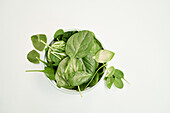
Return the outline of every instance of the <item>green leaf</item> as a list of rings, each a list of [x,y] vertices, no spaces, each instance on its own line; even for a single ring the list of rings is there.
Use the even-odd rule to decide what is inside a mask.
[[[66,45],[66,54],[72,58],[74,57],[78,58],[82,58],[86,56],[90,51],[94,43],[93,36],[93,34],[91,32],[87,31],[81,31],[77,33],[76,33],[69,38]]]
[[[93,75],[83,71],[76,71],[78,72],[71,73],[69,77],[69,83],[73,86],[78,86],[89,81],[92,76]]]
[[[108,50],[101,50],[97,52],[94,58],[95,58],[96,61],[100,63],[105,63],[109,61],[113,58],[114,54],[114,53]]]
[[[106,82],[106,86],[110,89],[114,81],[114,79],[111,75],[111,77],[107,77]]]
[[[30,62],[35,64],[39,64],[39,60],[36,58],[40,58],[40,55],[37,51],[33,50],[31,51],[27,54],[27,58]]]
[[[62,37],[62,40],[66,42],[72,35],[78,32],[79,31],[68,31],[64,33]]]
[[[114,85],[118,88],[122,89],[124,85],[121,79],[117,78],[115,78],[114,83]]]
[[[115,75],[115,77],[121,79],[119,78],[124,78],[124,75],[122,71],[118,69],[115,69],[114,77]]]
[[[69,57],[64,58],[59,64],[56,72],[56,74],[57,76],[55,77],[59,76],[63,78],[64,79],[66,79],[64,73],[64,72],[69,60]]]
[[[83,66],[80,60],[75,58],[74,57],[70,64],[70,66],[67,71],[67,73],[70,73],[68,74],[78,71],[82,71],[83,70]]]
[[[58,88],[59,87],[63,87],[65,88],[69,87],[69,85],[67,81],[61,76],[59,76],[56,72],[55,77],[55,79],[57,83]]]
[[[45,70],[43,71],[47,77],[51,80],[55,80],[55,78],[54,69],[50,67],[45,67]]]
[[[95,56],[95,55],[98,51],[102,49],[102,45],[101,47],[100,43],[97,42],[97,39],[94,39],[94,43],[89,53],[90,54],[93,56]]]
[[[60,36],[64,34],[64,30],[62,29],[60,29],[56,31],[54,35],[54,39],[56,39]],[[58,40],[59,40],[59,39],[58,38]]]
[[[105,77],[112,77],[115,72],[115,68],[112,66],[107,69],[107,73],[106,73]]]
[[[46,35],[42,34],[39,34],[31,36],[31,38],[33,45],[35,48],[36,49],[40,51],[43,51],[45,46],[41,41],[41,40],[46,43],[47,41]]]
[[[59,63],[66,55],[64,51],[65,51],[65,42],[63,41],[58,41],[54,43],[53,43],[50,47],[47,53],[47,58],[48,62],[52,63],[53,61],[55,64],[59,64]]]
[[[86,71],[91,74],[94,74],[96,69],[97,68],[99,64],[94,60],[90,54],[88,55],[83,58],[82,59],[83,62],[86,68]]]

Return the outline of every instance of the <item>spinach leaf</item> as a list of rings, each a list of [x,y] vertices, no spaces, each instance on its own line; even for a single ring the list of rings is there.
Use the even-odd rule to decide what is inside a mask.
[[[115,68],[112,66],[108,68],[107,71],[106,76],[105,74],[106,79],[108,77],[112,77],[115,72]]]
[[[58,87],[62,87],[66,88],[70,87],[70,86],[66,80],[61,76],[56,73],[55,75],[55,79]]]
[[[64,74],[66,66],[67,66],[69,59],[69,57],[64,58],[59,64],[56,72],[56,77],[59,76],[63,78],[64,79],[66,79]]]
[[[102,49],[102,46],[98,43],[96,39],[94,39],[94,43],[89,53],[90,54],[93,56],[95,56],[95,55],[98,51]]]
[[[64,34],[64,30],[62,29],[60,29],[56,31],[54,35],[54,39],[59,40],[61,39],[59,39],[60,37],[60,36]]]
[[[121,79],[117,78],[115,78],[114,83],[114,85],[118,88],[122,89],[124,85]]]
[[[70,74],[69,79],[69,83],[73,86],[78,86],[84,83],[88,82],[88,81],[92,76],[93,75],[83,71],[76,71],[78,72],[74,72]]]
[[[77,58],[82,58],[86,56],[89,52],[93,45],[93,36],[91,32],[85,31],[78,31],[80,32],[76,33],[69,38],[66,45],[66,50],[65,50],[67,55],[72,58],[76,57]]]
[[[40,58],[40,55],[37,51],[33,50],[31,51],[27,54],[27,58],[30,62],[35,64],[39,64],[39,60],[36,58]]]
[[[45,67],[44,71],[43,71],[47,77],[51,80],[55,80],[55,78],[54,69],[50,67]]]
[[[115,77],[120,79],[125,77],[124,76],[124,75],[122,71],[118,69],[115,69],[114,77],[115,75]]]
[[[75,58],[74,57],[70,65],[70,66],[67,71],[67,73],[70,73],[68,74],[78,71],[82,71],[83,70],[83,66],[80,60]]]
[[[79,31],[68,31],[64,33],[62,37],[62,40],[66,42],[72,35],[78,32]]]
[[[47,58],[48,62],[52,63],[53,61],[55,64],[59,64],[59,63],[66,55],[64,51],[65,51],[65,42],[63,41],[58,41],[56,42],[50,46],[50,47],[47,54]]]
[[[91,74],[94,74],[96,69],[97,68],[99,64],[94,60],[90,54],[88,55],[83,58],[82,59],[83,62],[86,68],[86,71]]]
[[[47,40],[46,35],[42,34],[39,34],[31,36],[31,38],[33,45],[35,48],[36,49],[40,51],[43,51],[45,46],[41,41],[45,42],[46,44]]]
[[[106,82],[106,86],[110,89],[112,85],[114,82],[115,77],[114,79],[113,76],[109,76],[108,78],[107,76]]]
[[[94,58],[95,58],[96,61],[100,63],[105,63],[109,61],[113,58],[114,54],[114,53],[108,50],[101,50],[97,52]]]

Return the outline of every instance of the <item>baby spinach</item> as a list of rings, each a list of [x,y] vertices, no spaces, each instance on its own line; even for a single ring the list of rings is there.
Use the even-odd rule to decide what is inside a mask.
[[[64,30],[62,29],[60,29],[56,31],[54,35],[54,39],[59,40],[61,35],[65,34],[64,33]]]
[[[97,62],[101,63],[105,63],[109,61],[113,58],[114,54],[114,53],[108,50],[101,50],[97,52],[94,58]]]
[[[112,66],[107,69],[107,73],[106,73],[105,77],[112,77],[115,72],[115,68]]]
[[[110,76],[106,78],[106,86],[110,89],[113,83],[114,83],[114,79],[116,79],[111,76]]]
[[[46,35],[42,34],[39,34],[31,36],[31,38],[33,45],[35,48],[36,49],[40,51],[43,51],[45,46],[41,41],[45,42],[46,44],[47,40]]]
[[[95,55],[98,51],[102,49],[102,45],[101,47],[100,43],[98,43],[97,39],[94,39],[94,43],[89,53],[90,54],[93,56],[95,56]]]
[[[114,85],[118,88],[122,89],[124,85],[121,79],[117,78],[115,78],[114,81]]]
[[[78,31],[80,32],[76,33],[69,38],[66,45],[66,49],[65,50],[67,55],[72,58],[76,57],[77,58],[82,58],[86,56],[89,52],[93,45],[93,36],[91,32],[85,31]]]
[[[81,91],[85,90],[88,87],[92,87],[97,84],[103,75],[106,69],[107,63],[109,61],[113,58],[114,54],[115,53],[108,50],[105,50],[99,40],[96,38],[94,33],[90,31],[86,30],[80,31],[70,31],[64,32],[64,29],[60,29],[55,32],[53,41],[48,45],[46,35],[42,34],[33,35],[31,38],[33,45],[36,49],[40,51],[44,50],[44,49],[46,45],[45,54],[45,55],[47,62],[40,59],[40,55],[37,51],[33,50],[28,53],[27,58],[30,62],[37,64],[40,62],[44,63],[46,67],[42,70],[28,70],[25,72],[42,72],[51,80],[55,80],[56,84],[59,88],[62,87],[68,89],[80,91],[79,92],[82,97]],[[106,77],[105,75],[104,79],[106,82],[106,86],[110,89],[113,84],[118,88],[123,88],[123,83],[121,79],[123,79],[127,82],[124,78],[124,75],[122,71],[111,66],[107,70]]]
[[[40,58],[40,55],[37,51],[33,50],[31,51],[27,54],[27,58],[30,62],[35,64],[39,64],[39,60],[36,58]]]
[[[97,68],[99,64],[94,60],[90,54],[88,55],[83,58],[82,59],[83,62],[86,68],[86,71],[91,74],[94,74],[96,69]]]
[[[78,86],[82,84],[87,82],[92,76],[93,75],[83,71],[76,71],[78,72],[74,72],[70,74],[69,79],[69,83],[73,86]]]

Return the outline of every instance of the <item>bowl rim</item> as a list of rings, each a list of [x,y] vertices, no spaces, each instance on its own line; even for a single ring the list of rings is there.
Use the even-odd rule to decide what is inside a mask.
[[[69,94],[75,95],[79,94],[79,92],[75,90],[68,89],[61,87],[62,88],[57,87],[56,82],[54,80],[50,80],[49,78],[44,75],[45,77],[48,81],[49,83],[50,81],[50,84],[58,90],[64,93]],[[86,89],[80,92],[83,94],[89,92],[95,88],[99,86],[99,85],[102,81],[106,72],[107,71],[105,71],[102,76],[98,82],[98,83],[91,87],[86,88]],[[64,32],[71,31],[75,31],[76,30],[80,31],[83,29],[65,29]],[[43,52],[43,57],[44,61],[46,61],[45,52]],[[96,38],[99,35],[96,36],[97,35],[95,34],[95,38],[101,43],[100,39]],[[49,42],[51,43],[52,42],[54,37],[52,37]],[[45,68],[45,64],[43,64],[43,70]],[[103,49],[105,47],[102,43]]]

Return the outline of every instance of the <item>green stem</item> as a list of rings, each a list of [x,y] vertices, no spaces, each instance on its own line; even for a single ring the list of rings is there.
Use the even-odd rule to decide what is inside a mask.
[[[44,61],[37,57],[36,58],[36,59],[48,66],[48,63]]]
[[[67,66],[66,65],[65,74],[67,72],[68,68],[69,68],[71,63],[73,60],[73,58],[70,58],[70,59]]]
[[[125,80],[130,86],[130,84],[127,80],[123,78],[123,80]]]
[[[44,72],[44,70],[26,70],[26,72]]]
[[[81,96],[81,99],[83,97],[79,86],[78,85],[78,90]]]
[[[104,67],[108,65],[106,64],[104,64],[99,68],[98,69],[93,76],[88,84],[87,84],[85,88],[87,88],[92,81],[99,70]]]
[[[39,41],[48,47],[52,50],[54,51],[54,49],[46,43],[43,41],[41,40]]]

